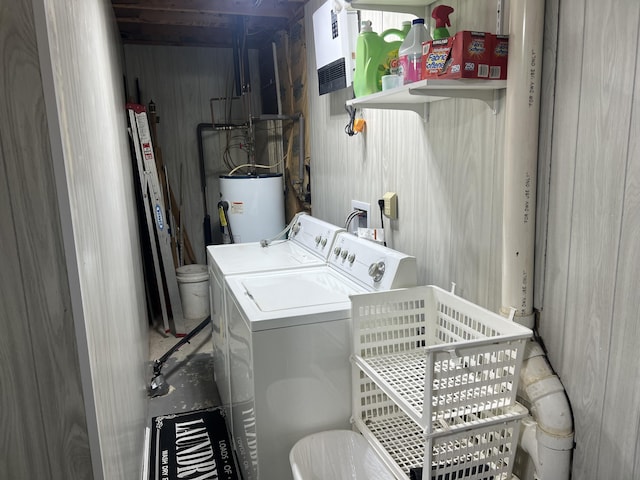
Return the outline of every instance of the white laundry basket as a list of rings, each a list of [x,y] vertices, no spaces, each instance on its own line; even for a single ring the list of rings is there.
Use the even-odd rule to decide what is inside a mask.
[[[295,444],[290,453],[290,462],[294,480],[394,480],[395,478],[383,463],[362,435],[349,430],[330,430],[304,437]]]

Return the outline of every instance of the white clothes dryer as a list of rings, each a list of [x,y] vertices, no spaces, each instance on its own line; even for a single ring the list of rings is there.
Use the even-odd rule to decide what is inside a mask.
[[[232,435],[240,469],[245,480],[282,480],[292,478],[288,453],[296,442],[307,435],[325,430],[350,428],[351,407],[351,371],[349,358],[351,347],[351,294],[415,286],[417,279],[415,258],[343,232],[338,234],[327,265],[310,268],[227,276],[227,312],[229,339]]]

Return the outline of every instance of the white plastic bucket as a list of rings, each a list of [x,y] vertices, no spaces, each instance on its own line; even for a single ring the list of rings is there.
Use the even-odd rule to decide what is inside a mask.
[[[202,319],[208,316],[210,312],[209,301],[209,279],[207,265],[192,264],[183,266],[176,269],[176,276],[185,319]]]

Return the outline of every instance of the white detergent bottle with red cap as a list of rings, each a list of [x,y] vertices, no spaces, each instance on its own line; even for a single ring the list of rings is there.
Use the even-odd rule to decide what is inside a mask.
[[[399,49],[399,74],[403,79],[402,83],[406,84],[421,80],[422,74],[421,62],[422,56],[422,43],[431,40],[429,33],[425,26],[425,22],[423,18],[418,18],[413,20],[411,28]]]

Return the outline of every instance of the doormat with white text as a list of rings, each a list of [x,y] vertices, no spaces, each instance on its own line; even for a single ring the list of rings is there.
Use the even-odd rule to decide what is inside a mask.
[[[217,407],[180,414],[172,414],[154,417],[152,421],[149,467],[149,480],[235,480],[239,479],[222,408]]]

